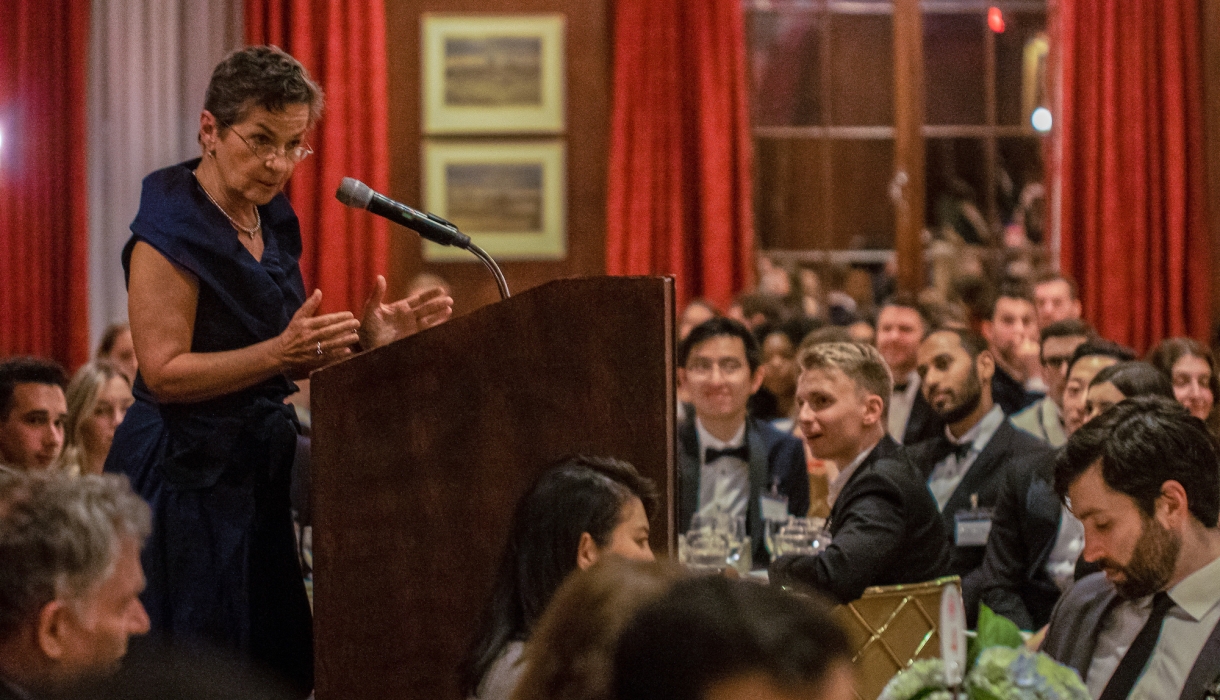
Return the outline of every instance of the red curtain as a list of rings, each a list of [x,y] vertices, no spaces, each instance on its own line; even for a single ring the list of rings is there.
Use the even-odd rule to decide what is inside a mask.
[[[353,177],[384,193],[389,187],[386,26],[383,0],[247,0],[245,12],[246,38],[250,44],[275,44],[299,59],[325,91],[325,111],[309,141],[316,152],[298,166],[286,189],[302,225],[303,247],[301,266],[307,287],[323,289],[323,311],[350,310],[359,315],[375,275],[384,274],[388,259],[387,222],[368,213],[345,207],[333,197],[343,176]]]
[[[674,274],[679,305],[700,295],[725,308],[735,294],[753,281],[753,217],[751,197],[751,146],[746,95],[744,23],[740,0],[619,0],[615,3],[614,94],[608,183],[607,272],[616,275]]]
[[[86,69],[89,41],[89,3],[72,0],[4,0],[4,18],[0,25],[0,294],[0,355],[30,354],[53,358],[72,369],[89,358],[88,299],[88,236],[86,160]]]
[[[1188,335],[1206,342],[1209,330],[1209,240],[1206,226],[1199,5],[1195,0],[1061,0],[1060,11],[1063,79],[1062,225],[1061,264],[1080,284],[1085,313],[1103,336],[1144,350],[1165,336]]]

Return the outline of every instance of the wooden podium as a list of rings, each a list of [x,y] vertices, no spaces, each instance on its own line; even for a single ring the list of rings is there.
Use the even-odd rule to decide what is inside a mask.
[[[573,451],[628,460],[657,483],[663,506],[652,522],[652,547],[660,554],[670,551],[674,538],[675,450],[673,368],[674,304],[671,278],[605,278],[555,281],[312,374],[313,438],[312,470],[313,490],[316,692],[318,700],[390,700],[459,698],[456,670],[491,587],[515,502],[547,463]]]

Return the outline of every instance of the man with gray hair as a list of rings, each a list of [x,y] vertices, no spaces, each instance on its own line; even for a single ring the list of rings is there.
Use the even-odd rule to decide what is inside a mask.
[[[810,346],[800,356],[801,373],[797,385],[798,425],[813,455],[844,466],[830,485],[828,498],[831,508],[828,526],[833,541],[817,556],[790,555],[778,558],[770,567],[771,582],[781,584],[797,583],[811,586],[846,604],[858,598],[869,586],[917,583],[948,574],[951,552],[948,536],[934,500],[921,473],[915,469],[900,446],[886,434],[888,402],[893,382],[884,360],[874,347],[858,343],[826,343]]]
[[[0,700],[27,700],[60,692],[74,685],[113,672],[126,652],[129,636],[149,631],[149,619],[138,597],[145,584],[138,554],[150,529],[150,508],[133,492],[124,476],[90,475],[74,478],[58,472],[21,472],[0,468]]]

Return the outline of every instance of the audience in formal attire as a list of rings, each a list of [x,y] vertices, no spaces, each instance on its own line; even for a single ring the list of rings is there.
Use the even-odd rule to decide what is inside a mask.
[[[773,587],[715,577],[704,577],[677,582],[664,596],[644,606],[623,631],[615,657],[614,696],[619,700],[782,700],[797,698],[805,700],[848,700],[855,699],[849,640],[826,606],[810,597],[799,597]]]
[[[1065,443],[1067,438],[1063,417],[1063,399],[1067,378],[1067,370],[1075,349],[1086,342],[1094,334],[1088,326],[1077,319],[1068,319],[1054,322],[1043,327],[1040,333],[1040,360],[1044,380],[1048,388],[1046,396],[1010,417],[1013,425],[1042,440],[1054,447],[1058,447]]]
[[[1006,281],[997,292],[988,317],[982,322],[982,332],[988,342],[997,367],[992,380],[994,401],[1000,405],[1006,415],[1012,415],[1041,398],[1044,392],[1032,390],[1042,387],[1038,362],[1037,332],[1034,298],[1028,287],[1018,281]]]
[[[1082,307],[1078,297],[1077,286],[1073,280],[1056,272],[1049,272],[1035,277],[1033,284],[1033,291],[1038,325],[1042,328],[1065,320],[1080,320],[1082,313]]]
[[[1084,559],[1099,565],[1103,570],[1082,579],[1065,594],[1053,613],[1042,649],[1052,657],[1078,670],[1092,695],[1099,700],[1180,698],[1202,700],[1220,673],[1220,549],[1220,477],[1218,444],[1203,422],[1174,401],[1158,397],[1139,397],[1120,402],[1074,432],[1056,460],[1055,489],[1085,525]]]
[[[1053,459],[1028,464],[1010,471],[998,500],[992,531],[978,579],[979,598],[996,612],[1012,620],[1023,629],[1036,630],[1046,624],[1059,597],[1080,576],[1094,571],[1093,567],[1078,558],[1084,546],[1084,526],[1060,501],[1053,490]],[[1150,395],[1172,398],[1171,386],[1151,367],[1143,363],[1126,361],[1102,369],[1094,377],[1086,394],[1086,419],[1091,419],[1120,400]]]
[[[67,414],[64,429],[64,447],[59,467],[71,474],[92,473],[101,474],[115,431],[134,401],[130,380],[117,365],[107,360],[96,360],[81,366],[69,384],[66,392]]]
[[[1219,416],[1213,415],[1216,401],[1220,394],[1220,382],[1216,374],[1213,353],[1202,344],[1190,338],[1172,338],[1161,341],[1148,355],[1148,361],[1172,381],[1175,396],[1194,416],[1209,423],[1216,432],[1216,420]]]
[[[474,638],[459,671],[463,695],[481,700],[508,700],[523,673],[522,654],[539,618],[569,572],[587,569],[608,553],[636,560],[653,561],[649,540],[649,519],[657,511],[657,495],[654,484],[625,462],[606,458],[577,456],[566,458],[547,469],[519,501],[510,524],[507,544]]]
[[[889,367],[894,381],[887,421],[887,432],[897,443],[913,444],[942,434],[944,423],[928,404],[921,391],[921,380],[917,371],[916,352],[921,341],[932,327],[927,315],[916,300],[909,295],[898,294],[884,302],[878,314],[876,347]]]
[[[770,576],[773,583],[808,585],[844,603],[857,599],[868,586],[923,582],[948,572],[952,553],[948,535],[923,477],[910,462],[901,446],[886,435],[886,411],[893,384],[887,367],[875,347],[853,343],[827,343],[810,346],[800,357],[802,372],[798,381],[799,425],[813,456],[832,460],[842,467],[830,486],[828,528],[833,538],[827,549],[814,556],[787,555],[770,564]]]
[[[910,460],[926,478],[954,546],[950,572],[962,577],[963,594],[968,611],[977,609],[979,578],[976,572],[982,563],[998,496],[1009,470],[1026,468],[1051,459],[1051,447],[1012,426],[991,396],[991,380],[995,365],[986,340],[973,331],[952,329],[932,332],[918,348],[918,370],[926,399],[946,424],[944,434],[907,448]]]
[[[111,475],[86,475],[76,478],[57,471],[23,472],[0,467],[0,698],[28,700],[48,696],[115,671],[127,648],[129,636],[147,633],[150,621],[138,597],[145,584],[138,554],[151,526],[148,506],[132,492],[125,478]]]
[[[796,352],[803,337],[805,328],[796,318],[778,325],[764,324],[754,331],[760,347],[763,372],[763,383],[750,399],[748,409],[752,417],[770,422],[780,432],[791,433],[794,427],[795,405],[795,385],[797,373]]]
[[[125,323],[117,323],[107,327],[103,333],[96,354],[96,360],[107,360],[116,364],[128,378],[130,382],[134,383],[138,369],[138,361],[135,351],[129,324]]]
[[[511,700],[610,700],[613,696],[614,655],[621,632],[639,608],[664,594],[683,575],[679,568],[662,563],[634,561],[611,555],[587,569],[574,572],[560,587],[539,622],[523,657],[525,669]]]
[[[695,411],[677,430],[678,487],[677,492],[678,531],[686,532],[695,514],[724,514],[745,519],[747,533],[751,538],[754,562],[765,563],[769,560],[764,542],[763,499],[786,499],[786,512],[803,517],[809,509],[809,485],[801,441],[747,414],[749,397],[760,388],[764,375],[759,347],[752,333],[733,319],[716,318],[697,326],[678,348],[678,379],[692,403]]]
[[[1069,436],[1085,423],[1087,390],[1092,380],[1101,369],[1121,362],[1135,360],[1135,353],[1131,350],[1108,340],[1095,340],[1079,345],[1073,353],[1068,366],[1063,399],[1063,414],[1065,430]]]
[[[62,367],[52,361],[29,357],[17,357],[0,362],[0,464],[19,469],[47,469],[56,464],[64,444],[64,427],[67,415],[65,392],[67,377]]]

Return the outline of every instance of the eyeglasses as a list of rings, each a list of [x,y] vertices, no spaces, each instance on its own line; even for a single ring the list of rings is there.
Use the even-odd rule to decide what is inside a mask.
[[[745,364],[733,357],[720,358],[718,362],[702,357],[697,357],[690,360],[687,365],[686,370],[689,375],[702,378],[711,376],[715,367],[719,367],[721,374],[727,376],[732,376],[736,375],[746,368]]]
[[[315,151],[307,145],[303,145],[292,148],[280,147],[268,142],[253,144],[234,129],[230,130],[240,138],[256,157],[264,161],[268,161],[277,156],[281,156],[294,164],[299,163]]]

